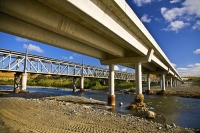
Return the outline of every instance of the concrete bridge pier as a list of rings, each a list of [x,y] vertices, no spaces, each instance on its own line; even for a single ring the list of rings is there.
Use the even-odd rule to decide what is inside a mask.
[[[172,88],[172,82],[173,82],[171,77],[170,80],[170,88]]]
[[[162,82],[162,74],[160,77],[160,87],[161,89],[163,85]]]
[[[174,84],[174,87],[176,87],[176,79],[174,79],[174,83],[173,81]]]
[[[161,74],[162,81],[161,79],[162,83],[162,87],[161,87],[164,92],[165,90],[165,74]]]
[[[21,84],[20,80],[21,82],[21,73],[17,73],[15,74],[14,75],[14,93],[18,93],[20,90],[20,88],[19,88]]]
[[[84,88],[84,78],[83,75],[80,79],[80,92],[84,92],[85,91]]]
[[[22,73],[22,77],[21,88],[22,91],[26,91],[27,83],[27,75],[29,74],[25,73]]]
[[[73,79],[73,84],[72,89],[73,87],[73,92],[76,92],[76,80],[78,79],[74,78]]]
[[[144,95],[142,93],[142,66],[141,62],[137,62],[139,63],[135,63],[135,78],[136,88],[136,92],[135,103],[143,104],[144,100]]]
[[[149,94],[147,95],[152,94],[152,91],[150,89],[151,79],[150,78],[150,74],[147,74],[147,87],[146,94]]]
[[[168,79],[166,82],[166,86],[168,87]]]
[[[165,89],[165,74],[161,74],[161,78],[162,80],[161,79],[162,83],[161,81],[162,84],[161,90],[162,88],[161,93],[162,94],[166,94],[167,91]]]
[[[114,86],[114,64],[110,64],[109,67],[109,90],[108,101],[108,105],[110,105],[115,106],[116,104],[116,100]]]

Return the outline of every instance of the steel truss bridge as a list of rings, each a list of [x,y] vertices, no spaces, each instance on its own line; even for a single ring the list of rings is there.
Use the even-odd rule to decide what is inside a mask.
[[[101,78],[107,79],[109,75],[109,69],[102,68],[94,66],[72,62],[45,57],[29,54],[13,51],[4,49],[0,49],[0,71],[6,71],[19,72],[23,73],[25,69],[27,73],[32,73],[41,74],[58,75],[62,75],[76,77],[80,77],[82,76],[86,77]],[[135,80],[135,76],[134,73],[129,73],[121,71],[115,71],[115,79],[126,80]]]

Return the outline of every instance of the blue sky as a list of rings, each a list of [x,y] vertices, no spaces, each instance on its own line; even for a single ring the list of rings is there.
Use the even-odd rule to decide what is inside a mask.
[[[200,7],[200,0],[126,0],[126,1],[146,27],[161,48],[174,66],[181,76],[200,76]],[[99,60],[83,55],[51,46],[30,40],[0,32],[0,48],[22,52],[25,52],[26,45],[29,45],[29,53],[58,59],[81,63],[83,58],[85,64],[97,66],[106,68],[108,66],[102,66],[99,61]],[[134,70],[120,66],[115,65],[115,69],[125,71],[134,72]]]

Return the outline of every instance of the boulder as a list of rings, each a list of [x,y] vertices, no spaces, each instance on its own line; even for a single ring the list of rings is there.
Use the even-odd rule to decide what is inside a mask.
[[[144,101],[144,95],[142,94],[138,94],[135,98],[135,102],[138,103],[143,103]]]
[[[155,119],[156,115],[156,113],[152,111],[147,111],[146,113],[146,117],[151,119]]]
[[[166,90],[163,90],[159,91],[155,94],[160,95],[166,95],[167,93],[167,91]]]
[[[151,90],[146,90],[146,94],[149,95],[153,95],[153,91]]]
[[[120,101],[119,106],[123,106],[123,103],[121,102]]]

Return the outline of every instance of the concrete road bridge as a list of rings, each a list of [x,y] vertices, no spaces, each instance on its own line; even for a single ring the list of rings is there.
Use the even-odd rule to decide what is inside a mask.
[[[136,91],[137,95],[142,95],[142,74],[147,74],[148,84],[148,91],[150,88],[149,74],[159,74],[161,78],[162,88],[163,92],[165,89],[165,77],[173,78],[179,81],[182,81],[182,79],[160,47],[133,11],[126,2],[125,0],[30,0],[19,0],[15,1],[11,0],[0,0],[0,31],[33,40],[57,47],[65,49],[79,53],[99,59],[103,65],[109,65],[109,88],[108,105],[115,105],[114,76],[114,63],[135,69],[136,83]]]

